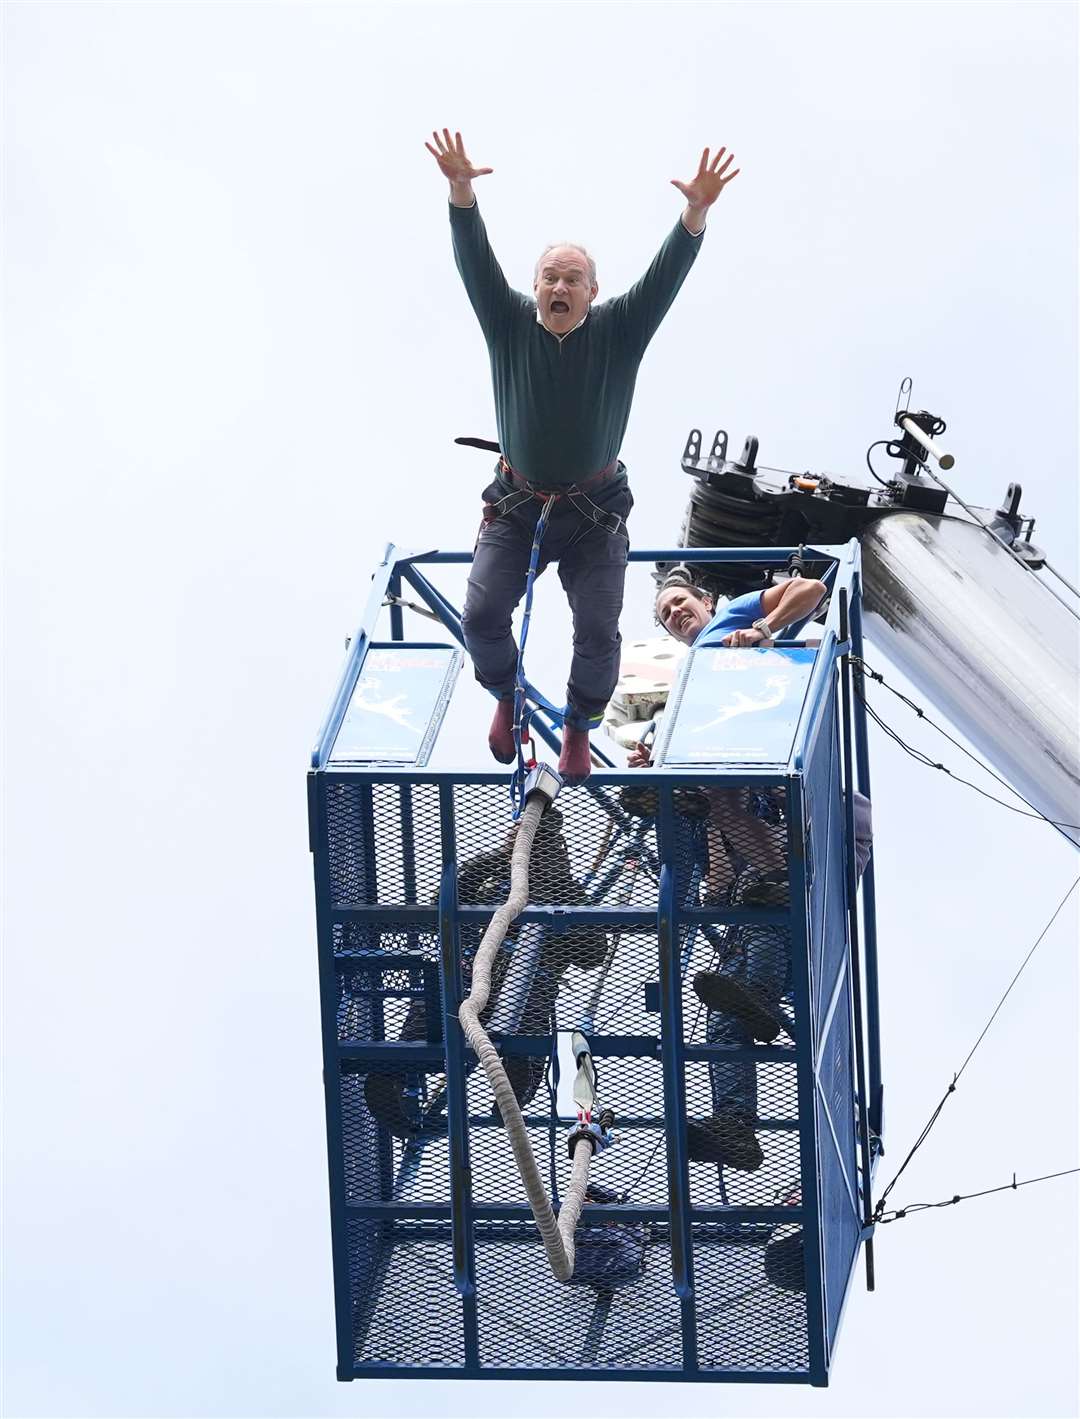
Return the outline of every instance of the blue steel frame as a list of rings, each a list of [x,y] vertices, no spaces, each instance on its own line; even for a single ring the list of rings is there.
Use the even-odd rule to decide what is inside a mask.
[[[658,788],[658,908],[529,906],[517,920],[564,925],[569,914],[600,927],[657,929],[659,949],[659,999],[669,1207],[586,1204],[581,1221],[669,1222],[673,1281],[681,1320],[682,1368],[579,1368],[576,1379],[690,1380],[827,1384],[838,1321],[830,1328],[826,1314],[818,1182],[820,1166],[816,1105],[825,1028],[816,1032],[808,956],[794,944],[808,941],[807,871],[802,834],[805,763],[840,670],[844,784],[870,796],[867,727],[861,697],[851,695],[849,656],[862,656],[861,571],[858,544],[803,548],[693,549],[694,563],[750,562],[783,569],[794,552],[831,563],[825,578],[833,597],[787,769],[597,770],[590,784]],[[465,1049],[456,1014],[462,996],[460,930],[464,923],[487,923],[491,910],[458,902],[453,786],[506,782],[505,772],[440,773],[380,766],[377,772],[328,768],[328,760],[383,607],[389,605],[392,640],[405,639],[400,594],[407,583],[463,646],[460,614],[419,569],[421,565],[468,564],[470,553],[410,553],[390,543],[374,576],[363,618],[348,648],[338,685],[312,751],[309,778],[309,844],[314,856],[339,1380],[370,1376],[424,1378],[567,1378],[561,1368],[481,1368],[478,1335],[475,1239],[485,1222],[518,1219],[531,1231],[531,1215],[525,1205],[476,1205],[471,1198]],[[788,925],[791,931],[798,1071],[801,1206],[690,1206],[685,1077],[687,1063],[748,1058],[760,1062],[791,1057],[779,1047],[687,1044],[683,1036],[679,927],[693,923]],[[698,1358],[699,1296],[695,1293],[692,1223],[801,1223],[804,1234],[809,1364],[807,1371],[703,1369]],[[371,1218],[382,1228],[405,1216],[447,1223],[452,1247],[454,1288],[462,1301],[463,1365],[356,1365],[347,1235],[349,1219]],[[343,1169],[342,1062],[386,1059],[389,1048],[403,1063],[445,1065],[451,1203],[349,1202]],[[680,907],[675,889],[673,789],[721,779],[725,787],[782,788],[786,792],[792,909]],[[332,905],[326,795],[342,783],[358,788],[370,806],[373,785],[398,785],[405,843],[411,840],[412,784],[438,785],[442,871],[437,906]],[[431,1017],[422,1043],[339,1044],[333,928],[345,920],[439,932],[438,976],[443,1013],[437,1030]],[[872,1243],[872,1179],[882,1148],[882,1084],[872,858],[856,890],[851,795],[846,793],[845,884],[850,935],[843,975],[850,968],[857,1083],[859,1246],[851,1260],[848,1284],[863,1242]],[[594,1056],[652,1053],[637,1036],[592,1037]],[[686,548],[631,550],[631,562],[681,561]],[[536,712],[533,729],[555,752],[561,747],[555,723]],[[391,1191],[392,1158],[379,1157],[385,1199]],[[407,845],[403,876],[415,886],[415,862]],[[502,1041],[505,1054],[530,1050],[512,1038]],[[843,982],[831,988],[830,1021]],[[797,640],[802,625],[790,627],[780,639]],[[374,852],[366,868],[375,881]],[[868,1244],[868,1287],[873,1286]]]

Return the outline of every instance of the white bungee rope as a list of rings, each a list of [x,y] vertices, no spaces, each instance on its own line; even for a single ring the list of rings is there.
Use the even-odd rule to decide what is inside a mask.
[[[476,1054],[490,1083],[553,1274],[559,1281],[570,1281],[576,1260],[574,1236],[585,1199],[589,1170],[594,1149],[605,1140],[598,1125],[580,1125],[576,1142],[572,1134],[572,1175],[557,1218],[535,1159],[522,1112],[499,1055],[478,1018],[489,1000],[493,963],[510,926],[528,902],[531,851],[540,818],[560,785],[556,775],[542,765],[539,785],[527,793],[527,802],[519,821],[511,859],[511,890],[507,901],[496,910],[484,934],[473,963],[471,992],[459,1008],[459,1019],[468,1042]]]

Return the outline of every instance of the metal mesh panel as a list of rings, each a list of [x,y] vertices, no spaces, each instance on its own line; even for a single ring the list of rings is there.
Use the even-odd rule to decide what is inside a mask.
[[[365,784],[330,782],[326,789],[326,812],[327,846],[331,901],[334,907],[348,902],[372,903],[377,900],[374,835],[371,830],[372,788]]]
[[[589,1182],[628,1196],[635,1205],[667,1204],[662,1068],[655,1058],[600,1057],[596,1061],[601,1102],[615,1109],[618,1141],[612,1148],[594,1155]],[[475,1203],[522,1203],[522,1187],[507,1136],[494,1115],[491,1091],[485,1076],[478,1069],[469,1078],[470,1156]],[[530,1140],[543,1177],[554,1178],[560,1196],[569,1184],[571,1167],[566,1141],[571,1125],[567,1117],[553,1123],[549,1096],[541,1070],[538,1091],[524,1109]]]
[[[814,999],[814,1035],[819,1037],[838,972],[846,956],[848,929],[846,911],[846,868],[844,846],[844,816],[840,794],[838,728],[834,696],[823,716],[815,742],[810,751],[805,784],[806,815],[808,824],[809,860],[812,868],[808,912],[811,941],[812,987]]]
[[[380,1136],[380,1129],[364,1098],[365,1075],[350,1071],[342,1074],[340,1083],[344,1152],[346,1198],[349,1202],[376,1201],[389,1196],[391,1152],[385,1133]]]
[[[441,1036],[441,1004],[438,971],[438,938],[433,932],[414,929],[383,931],[354,922],[346,922],[333,927],[333,942],[338,993],[337,1027],[339,1041],[351,1043],[406,1039],[421,1040],[428,1036],[428,1017],[430,1013],[434,1040]]]
[[[766,1044],[791,1047],[794,1041],[794,1018],[791,997],[791,927],[777,923],[742,922],[737,925],[694,924],[680,929],[683,1033],[687,1043]],[[787,885],[771,887],[777,906],[786,905]],[[735,905],[745,905],[745,899],[736,898]]]
[[[677,899],[683,905],[734,904],[758,879],[787,880],[787,838],[784,790],[776,787],[756,789],[742,788],[676,788],[672,794]]]
[[[377,903],[382,905],[435,904],[441,870],[440,824],[437,786],[433,784],[370,784],[331,780],[327,786],[327,820],[331,899],[334,906]]]
[[[790,1286],[798,1279],[786,1257],[781,1257],[786,1269],[778,1269],[773,1262],[772,1242],[794,1234],[797,1228],[747,1229],[748,1240],[730,1234],[715,1240],[717,1231],[701,1223],[693,1226],[695,1289],[698,1296],[697,1323],[699,1362],[703,1369],[804,1372],[809,1366],[805,1295]]]
[[[800,1171],[796,1069],[794,1063],[756,1063],[751,1059],[714,1064],[691,1061],[686,1066],[687,1119],[697,1125],[725,1116],[725,1110],[733,1110],[729,1133],[720,1132],[717,1150],[727,1161],[695,1160],[691,1134],[690,1191],[693,1206],[774,1206],[778,1197],[800,1182]]]
[[[618,1034],[655,1038],[659,1032],[658,1004],[649,988],[658,982],[658,947],[656,931],[633,929],[605,932],[609,947],[609,956],[599,969],[580,970],[570,961],[561,975],[556,1005],[557,1020],[561,1029],[571,1029],[589,1024],[596,1035]]]
[[[835,1336],[859,1238],[859,1203],[856,1146],[856,1093],[851,1022],[845,844],[845,818],[841,788],[837,702],[835,693],[828,701],[806,761],[805,798],[808,843],[807,860],[811,874],[808,909],[814,1048],[818,1063],[815,1109],[819,1165],[819,1210],[827,1337],[830,1345]]]
[[[405,1203],[413,1202],[449,1204],[451,1195],[449,1138],[445,1127],[439,1128],[437,1121],[428,1126],[423,1132],[409,1139],[396,1141],[394,1181],[394,1195],[396,1200]]]
[[[667,1243],[657,1240],[646,1246],[644,1271],[632,1285],[612,1290],[590,1286],[563,1286],[553,1278],[534,1227],[522,1228],[484,1227],[477,1239],[477,1286],[481,1364],[495,1368],[525,1367],[559,1371],[586,1364],[625,1369],[681,1367],[681,1341],[678,1303],[673,1291]],[[579,1249],[591,1244],[587,1230],[578,1235]]]
[[[461,1300],[453,1286],[452,1250],[446,1226],[414,1223],[376,1224],[355,1220],[349,1223],[350,1275],[355,1347],[354,1356],[357,1366],[459,1366],[465,1363]]]
[[[858,1244],[860,1230],[852,1049],[849,994],[846,980],[822,1052],[817,1105],[820,1144],[821,1206],[825,1268],[826,1312],[830,1343],[835,1336],[852,1263]]]
[[[530,874],[530,902],[537,905],[655,907],[657,898],[656,832],[652,823],[630,815],[622,805],[619,789],[580,786],[561,790],[557,805],[545,813],[538,830]],[[476,878],[499,882],[508,872],[514,829],[508,823],[509,798],[505,783],[457,785],[454,790],[459,872],[465,894]],[[619,882],[607,881],[628,855],[641,860],[641,869],[632,874],[619,873]]]
[[[420,1160],[446,1153],[445,1124],[439,1103],[444,1101],[445,1075],[437,1070],[416,1068],[396,1069],[390,1063],[358,1066],[346,1061],[341,1074],[342,1137],[346,1196],[348,1201],[400,1200],[418,1195]],[[428,1192],[422,1194],[423,1200],[449,1202],[448,1169],[431,1163],[428,1172]]]
[[[349,1218],[346,1224],[348,1263],[349,1310],[354,1346],[359,1336],[362,1344],[370,1323],[371,1312],[390,1250],[385,1234],[389,1224],[377,1220],[362,1218]]]

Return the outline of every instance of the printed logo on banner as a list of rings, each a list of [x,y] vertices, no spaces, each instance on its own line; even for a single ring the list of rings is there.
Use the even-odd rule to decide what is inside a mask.
[[[425,762],[431,741],[441,719],[452,678],[460,668],[461,653],[451,647],[390,647],[374,647],[369,651],[334,744],[330,763],[384,763],[410,765]]]
[[[788,761],[816,653],[811,649],[718,648],[694,657],[677,711],[677,717],[664,758],[665,765],[723,763],[784,764]]]

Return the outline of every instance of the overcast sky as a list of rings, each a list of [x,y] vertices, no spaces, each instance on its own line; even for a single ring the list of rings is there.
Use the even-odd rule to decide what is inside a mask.
[[[450,440],[495,433],[485,350],[451,260],[444,185],[423,145],[434,125],[461,129],[484,177],[478,199],[509,280],[527,289],[541,247],[569,236],[595,253],[602,299],[637,279],[682,208],[670,178],[689,178],[704,145],[733,148],[743,172],[710,215],[703,252],[645,359],[623,453],[637,501],[630,532],[640,545],[675,541],[689,486],[678,462],[689,429],[759,435],[764,465],[859,474],[869,442],[889,435],[898,381],[914,377],[913,403],[946,418],[957,486],[992,507],[1018,479],[1040,543],[1075,578],[1077,494],[1077,20],[1072,4],[346,6],[5,4],[2,15],[5,458],[4,1406],[10,1416],[496,1415],[543,1416],[582,1391],[517,1385],[336,1384],[313,896],[304,804],[306,759],[384,543],[468,548],[490,463]],[[880,1231],[877,1294],[852,1291],[830,1389],[590,1386],[590,1414],[930,1416],[1069,1415],[1077,1411],[1077,1186],[1069,1179],[918,1216]],[[906,759],[878,736],[873,746],[889,1173],[906,1151],[1077,869],[1076,853],[1043,825],[1016,817]],[[1077,1165],[1076,911],[1071,909],[1047,936],[895,1199],[928,1201]],[[567,664],[568,618],[554,577],[541,584],[532,645],[555,695]],[[644,581],[634,582],[622,624],[627,637],[651,632]],[[891,720],[957,768],[957,755],[883,702]],[[482,767],[484,744],[463,743],[463,760]]]

